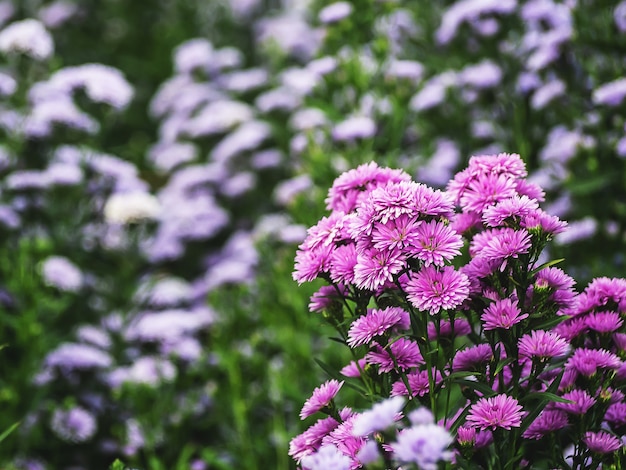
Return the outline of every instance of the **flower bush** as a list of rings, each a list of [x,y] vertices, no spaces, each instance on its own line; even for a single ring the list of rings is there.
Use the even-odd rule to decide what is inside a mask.
[[[289,453],[303,469],[342,468],[438,468],[437,462],[448,461],[461,468],[593,468],[618,464],[625,457],[623,432],[624,382],[623,306],[626,301],[626,279],[597,277],[579,294],[574,291],[575,281],[544,255],[544,249],[567,225],[539,207],[545,192],[527,179],[526,165],[517,154],[471,156],[468,167],[454,176],[443,191],[414,182],[406,172],[367,164],[338,176],[325,199],[330,213],[310,229],[296,256],[293,277],[300,284],[320,278],[328,282],[312,296],[310,307],[338,332],[333,339],[349,348],[354,360],[338,371],[325,367],[332,378],[317,388],[301,409],[301,420],[320,413],[328,415],[291,440]],[[341,391],[347,387],[356,390],[372,408],[362,412],[339,406]],[[423,422],[421,417],[431,413],[430,421]]]

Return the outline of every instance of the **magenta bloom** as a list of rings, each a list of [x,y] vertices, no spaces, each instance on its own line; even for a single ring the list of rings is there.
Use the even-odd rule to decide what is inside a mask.
[[[527,439],[539,440],[547,434],[564,428],[569,425],[567,414],[559,410],[544,410],[539,415],[524,432],[522,436]]]
[[[329,262],[330,277],[333,282],[347,284],[353,283],[355,267],[357,263],[357,257],[356,246],[352,243],[337,246],[331,255]]]
[[[460,371],[473,371],[477,370],[477,366],[482,366],[491,361],[495,357],[489,344],[482,343],[459,351],[458,350],[453,360],[452,370],[455,372]]]
[[[522,409],[517,400],[504,394],[502,394],[489,398],[481,398],[471,407],[466,421],[481,430],[502,428],[509,430],[513,427],[520,427],[522,418]]]
[[[616,437],[604,431],[597,432],[586,432],[583,438],[583,441],[592,452],[602,454],[611,453],[620,449],[622,445],[621,441]]]
[[[366,358],[362,358],[357,361],[352,361],[347,365],[343,367],[340,371],[341,374],[347,377],[356,378],[360,377],[361,371],[365,369],[366,363]]]
[[[417,308],[421,310],[429,311],[432,316],[437,313],[442,309],[446,310],[455,308],[459,306],[466,300],[469,295],[469,280],[466,275],[456,270],[451,266],[447,266],[440,270],[431,265],[425,267],[406,283],[405,290],[409,301]]]
[[[305,455],[311,454],[317,451],[321,445],[323,438],[330,434],[340,424],[333,417],[327,417],[320,419],[303,433],[295,437],[290,441],[288,454],[295,460],[299,462]],[[348,419],[353,414],[350,408],[346,407],[339,412],[340,417],[344,420]]]
[[[393,183],[378,187],[370,193],[369,201],[375,214],[375,221],[385,224],[390,220],[395,219],[404,214],[407,214],[411,216],[418,215],[414,203],[415,195],[424,185],[410,181]]]
[[[371,240],[373,247],[379,250],[392,250],[399,249],[404,250],[410,255],[411,249],[406,249],[418,243],[419,237],[418,228],[423,222],[417,219],[417,217],[404,214],[399,217],[390,221],[385,224],[379,223],[375,223],[372,229]]]
[[[311,312],[321,312],[328,308],[333,304],[342,302],[342,297],[348,294],[346,287],[340,284],[336,286],[330,285],[321,286],[320,289],[311,296],[308,307]]]
[[[573,307],[576,294],[574,287],[575,282],[573,278],[568,275],[561,269],[554,267],[550,267],[540,270],[534,284],[534,290],[545,288],[550,290],[551,294],[549,298],[553,301],[566,312]]]
[[[391,182],[410,181],[411,179],[410,175],[401,170],[385,168],[381,168],[374,162],[370,162],[348,171],[336,178],[331,188],[325,201],[327,205],[327,209],[332,210],[342,211],[346,213],[353,211],[360,199],[375,187]]]
[[[405,257],[400,250],[387,250],[381,251],[373,249],[357,254],[357,263],[355,267],[354,283],[359,289],[375,290],[393,279],[393,275],[399,273],[405,266]]]
[[[495,203],[512,197],[517,195],[515,181],[511,176],[503,174],[498,175],[494,174],[481,175],[469,182],[468,186],[460,198],[460,205],[464,211],[469,211],[482,212],[489,206]]]
[[[570,347],[567,341],[557,334],[549,331],[539,330],[535,330],[521,337],[518,343],[518,348],[520,356],[532,359],[546,360],[551,358],[565,356],[569,351]]]
[[[568,360],[566,364],[566,368],[575,370],[579,374],[589,377],[593,376],[599,369],[619,369],[622,363],[619,357],[606,350],[600,349],[577,348]]]
[[[471,332],[471,327],[468,321],[462,318],[453,319],[452,325],[449,320],[441,320],[439,327],[439,332],[437,332],[436,325],[432,322],[429,323],[427,329],[429,339],[433,341],[437,339],[437,338],[450,337],[450,338],[464,336]]]
[[[592,397],[585,390],[575,389],[565,394],[561,397],[574,403],[555,403],[555,407],[568,413],[578,415],[584,415],[597,401]]]
[[[409,313],[398,307],[389,307],[385,309],[373,309],[353,322],[349,330],[347,344],[353,348],[363,345],[370,344],[373,339],[384,334],[392,328],[397,327],[401,329],[407,329],[410,325]]]
[[[601,333],[612,333],[619,329],[623,323],[619,313],[608,311],[598,312],[587,315],[584,319],[586,326],[591,330]]]
[[[616,402],[618,403],[613,403],[608,407],[604,417],[604,420],[614,426],[624,426],[626,423],[626,403],[622,402]]]
[[[530,234],[525,230],[516,230],[508,228],[503,228],[493,233],[493,236],[486,245],[480,252],[479,255],[486,258],[502,260],[510,258],[518,258],[520,254],[528,253],[531,246]]]
[[[486,308],[480,319],[483,321],[485,330],[501,329],[509,329],[516,324],[528,317],[528,314],[522,314],[517,301],[518,300],[506,298],[508,299],[497,300]]]
[[[295,263],[295,270],[292,278],[300,284],[313,281],[321,274],[328,271],[330,265],[330,261],[334,246],[321,245],[315,249],[307,249],[300,247],[296,254]]]
[[[396,369],[403,370],[409,369],[424,363],[418,344],[406,338],[399,338],[384,349],[379,346],[374,350],[369,352],[366,356],[366,361],[371,364],[375,364],[379,366],[379,373],[389,372]],[[387,351],[387,347],[392,352]]]
[[[443,223],[433,220],[430,222],[421,224],[417,229],[416,244],[409,250],[409,256],[418,258],[424,262],[425,266],[432,264],[443,266],[445,261],[448,261],[460,254],[460,248],[464,245],[461,236],[451,228]]]
[[[300,418],[304,419],[312,415],[330,405],[334,398],[342,387],[344,382],[339,382],[333,379],[328,381],[327,381],[315,389],[312,395],[305,403],[300,413]]]
[[[430,393],[428,371],[426,370],[421,370],[417,371],[413,371],[407,374],[407,378],[411,393],[410,394],[405,383],[401,380],[396,381],[392,386],[391,396],[409,396],[412,398],[417,396],[421,397]],[[432,374],[435,387],[439,385],[442,382],[443,378],[440,372],[436,368],[432,368]]]
[[[520,220],[534,214],[539,208],[537,201],[526,196],[517,196],[503,200],[492,206],[486,208],[483,214],[483,220],[486,225],[492,227],[497,227],[503,225],[506,220]]]

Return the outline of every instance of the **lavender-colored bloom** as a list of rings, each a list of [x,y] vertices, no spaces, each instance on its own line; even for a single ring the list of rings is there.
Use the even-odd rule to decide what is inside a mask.
[[[223,133],[240,124],[251,120],[253,116],[253,111],[251,107],[244,103],[238,101],[228,100],[219,100],[209,103],[200,110],[184,124],[184,132],[193,137],[198,137],[207,135]]]
[[[17,89],[17,81],[11,76],[5,73],[0,73],[0,95],[5,96],[10,96],[14,94]]]
[[[0,224],[4,225],[5,227],[10,229],[14,229],[18,228],[21,224],[21,218],[14,209],[8,206],[4,205],[0,205]]]
[[[357,262],[354,269],[354,283],[358,288],[370,290],[375,290],[388,282],[393,280],[393,276],[401,272],[406,265],[406,257],[399,249],[393,250],[378,250],[372,249],[357,253]]]
[[[219,142],[211,152],[211,156],[214,161],[220,163],[225,163],[229,161],[238,154],[256,149],[266,140],[272,135],[272,128],[268,123],[261,121],[250,121],[243,124]]]
[[[622,1],[615,7],[614,14],[614,21],[617,28],[621,33],[626,33],[626,1]]]
[[[376,123],[371,118],[364,116],[353,116],[335,125],[332,131],[332,136],[335,141],[353,141],[360,138],[365,139],[373,137],[376,132]]]
[[[169,382],[175,379],[177,372],[175,367],[169,360],[148,356],[143,356],[135,360],[131,366],[119,368],[110,372],[106,379],[109,386],[115,389],[125,383],[143,384],[154,387],[158,386],[161,382]]]
[[[360,377],[362,369],[363,371],[367,365],[365,357],[358,360],[358,365],[356,361],[352,361],[347,365],[343,367],[340,371],[341,374],[347,377],[356,378]]]
[[[139,319],[131,324],[126,331],[124,335],[127,340],[156,341],[166,342],[175,340],[184,335],[193,333],[206,328],[214,322],[214,313],[208,308],[197,308],[190,311],[173,309],[159,312],[150,312],[140,315]]]
[[[83,172],[80,167],[74,165],[62,163],[53,163],[45,170],[45,177],[50,185],[63,186],[72,186],[80,184],[83,180]]]
[[[299,195],[309,190],[313,187],[313,182],[311,178],[308,174],[302,174],[281,182],[275,188],[273,198],[276,202],[282,206],[287,206]]]
[[[461,83],[480,89],[492,88],[498,86],[502,79],[502,72],[499,66],[489,60],[484,60],[477,64],[467,66],[460,72],[459,77]]]
[[[432,264],[438,266],[443,266],[445,261],[449,261],[460,254],[460,248],[464,245],[461,236],[455,231],[447,225],[436,220],[421,223],[415,230],[416,243],[408,249],[409,257],[420,259],[426,267]]]
[[[398,79],[407,79],[414,83],[420,81],[424,72],[424,66],[418,62],[410,60],[400,60],[392,58],[386,68],[385,73],[387,77],[392,77]]]
[[[354,419],[352,430],[353,435],[358,436],[366,436],[375,431],[381,431],[386,429],[402,418],[401,411],[405,403],[405,398],[397,396],[385,400],[381,402],[374,404],[371,409],[358,414]]]
[[[302,102],[301,97],[286,87],[280,87],[268,91],[258,96],[255,102],[255,106],[263,113],[267,113],[276,110],[287,111],[291,111],[300,106]]]
[[[466,275],[456,270],[451,266],[444,267],[438,271],[433,265],[429,265],[421,270],[406,283],[405,290],[407,294],[407,298],[417,309],[428,311],[432,315],[437,314],[441,309],[446,310],[457,308],[465,301],[469,294],[469,280]]]
[[[151,306],[159,308],[168,307],[174,307],[187,303],[191,300],[192,292],[191,285],[183,279],[175,277],[167,277],[159,279],[153,283],[148,283],[140,287],[136,294],[138,300]]]
[[[312,395],[305,403],[300,413],[300,417],[302,420],[322,410],[326,407],[329,406],[343,385],[344,382],[339,382],[333,379],[325,382],[315,389]]]
[[[303,470],[350,470],[352,466],[352,459],[338,450],[338,448],[332,445],[323,445],[315,454],[307,455],[302,458],[301,463]]]
[[[554,79],[540,87],[533,93],[531,100],[531,105],[533,109],[540,110],[544,108],[555,98],[564,94],[566,90],[565,83],[557,79]]]
[[[38,16],[45,26],[52,29],[55,29],[60,27],[75,16],[79,11],[78,5],[64,0],[57,0],[40,8],[38,12]]]
[[[404,381],[400,379],[393,383],[392,386],[391,396],[406,396],[410,398],[423,397],[427,395],[431,392],[430,385],[430,379],[428,371],[424,369],[425,370],[416,370],[412,371],[407,374],[408,387]],[[432,368],[431,375],[434,383],[435,391],[444,379],[441,374],[436,368]]]
[[[108,349],[111,345],[111,339],[108,333],[102,329],[91,325],[85,325],[80,327],[79,327],[76,333],[77,338],[81,341],[99,347],[103,349]]]
[[[334,23],[339,21],[347,17],[352,13],[353,9],[353,5],[346,1],[339,1],[328,5],[321,10],[320,11],[318,17],[321,23],[326,24]]]
[[[252,68],[250,69],[236,71],[220,76],[218,80],[221,87],[228,91],[238,93],[243,93],[257,89],[265,85],[269,79],[269,73],[264,68]]]
[[[93,437],[97,429],[97,423],[95,417],[89,412],[83,408],[79,407],[74,407],[67,410],[58,409],[54,411],[50,424],[53,431],[58,437],[66,441],[76,443],[80,443],[88,441]]]
[[[70,343],[64,343],[58,347],[47,355],[44,363],[46,368],[53,368],[57,367],[63,371],[79,370],[97,368],[107,368],[111,366],[112,360],[108,354],[98,348],[84,344]]]
[[[522,409],[517,400],[504,394],[502,394],[489,398],[481,398],[476,403],[471,406],[470,411],[466,419],[471,425],[483,430],[501,428],[509,430],[513,427],[518,427],[521,425],[522,413]]]
[[[395,457],[401,462],[417,464],[418,468],[426,470],[436,470],[438,467],[438,462],[444,460],[450,460],[453,454],[446,449],[453,443],[453,439],[446,429],[435,424],[426,424],[411,427],[403,430],[398,433],[396,442],[391,443],[391,448]]]
[[[594,376],[599,369],[619,369],[622,363],[619,357],[603,349],[598,349],[578,348],[568,360],[566,364],[566,369],[571,369],[584,376],[589,377]]]
[[[613,107],[618,106],[626,96],[626,78],[621,78],[605,84],[595,89],[592,97],[595,104],[602,104]]]
[[[157,168],[164,173],[169,173],[176,167],[182,164],[195,161],[198,151],[195,145],[189,142],[173,142],[171,143],[159,143],[151,147],[148,153],[148,157]]]
[[[435,107],[445,100],[447,89],[459,83],[459,78],[457,74],[453,72],[445,72],[433,77],[427,81],[419,92],[411,98],[409,105],[410,109],[417,111],[423,111]]]
[[[174,67],[176,72],[180,74],[188,74],[197,69],[203,70],[207,69],[210,65],[214,51],[211,42],[204,38],[197,38],[188,40],[176,47],[174,51]]]
[[[7,53],[22,53],[36,60],[45,60],[51,57],[54,51],[54,44],[52,38],[41,22],[33,19],[27,19],[18,21],[12,23],[0,31],[0,51]]]
[[[596,233],[598,226],[597,220],[590,216],[576,221],[569,222],[567,230],[556,235],[554,239],[555,244],[560,245],[566,245],[590,238]]]
[[[584,443],[592,452],[600,454],[612,453],[620,449],[623,445],[621,441],[616,436],[604,431],[594,432],[586,432],[582,440]]]
[[[44,261],[41,267],[42,276],[46,284],[57,288],[64,291],[73,292],[80,290],[84,283],[83,273],[78,268],[65,257],[57,256],[51,256]]]
[[[299,14],[295,12],[289,12],[283,15],[263,18],[256,25],[258,42],[262,44],[272,44],[278,46],[285,54],[307,60],[313,57],[321,44],[323,36],[323,31],[312,29],[309,23]]]
[[[586,390],[574,389],[562,395],[562,398],[574,402],[572,403],[555,403],[555,407],[568,413],[578,415],[585,415],[596,402],[594,398],[590,396]]]
[[[30,113],[25,119],[23,123],[23,132],[28,136],[37,138],[46,137],[53,133],[54,125],[64,125],[91,134],[95,134],[100,128],[99,123],[85,113],[79,110],[69,98],[63,97],[51,99],[36,103]]]

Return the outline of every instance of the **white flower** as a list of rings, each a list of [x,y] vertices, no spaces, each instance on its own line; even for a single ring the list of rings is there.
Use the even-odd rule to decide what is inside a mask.
[[[400,396],[396,396],[385,400],[379,403],[374,404],[371,410],[368,410],[355,417],[352,432],[356,436],[365,436],[375,431],[383,430],[394,424],[397,420],[401,419],[401,411],[405,402],[404,398]]]
[[[47,59],[53,54],[54,48],[54,44],[52,38],[41,22],[33,19],[27,19],[12,23],[0,32],[0,51],[6,53],[17,52],[22,53],[36,60],[43,60]]]
[[[104,217],[109,223],[123,224],[140,221],[146,219],[156,219],[159,215],[161,211],[161,206],[158,201],[158,199],[151,194],[139,191],[128,193],[117,193],[110,196],[104,207]]]

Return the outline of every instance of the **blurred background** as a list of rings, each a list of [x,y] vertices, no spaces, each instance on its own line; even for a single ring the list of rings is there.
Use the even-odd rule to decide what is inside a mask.
[[[315,360],[340,368],[350,359],[331,341],[321,319],[308,312],[309,298],[321,284],[298,286],[291,277],[295,252],[309,227],[326,214],[324,199],[333,180],[344,171],[369,161],[409,171],[417,180],[441,189],[473,154],[520,153],[534,181],[546,191],[545,210],[569,222],[570,230],[558,236],[548,251],[582,287],[595,276],[623,276],[626,235],[626,2],[602,0],[412,0],[265,0],[0,0],[0,467],[8,469],[106,469],[117,457],[134,469],[295,469],[287,453],[290,439],[308,426],[297,419],[301,405],[326,376]]]

